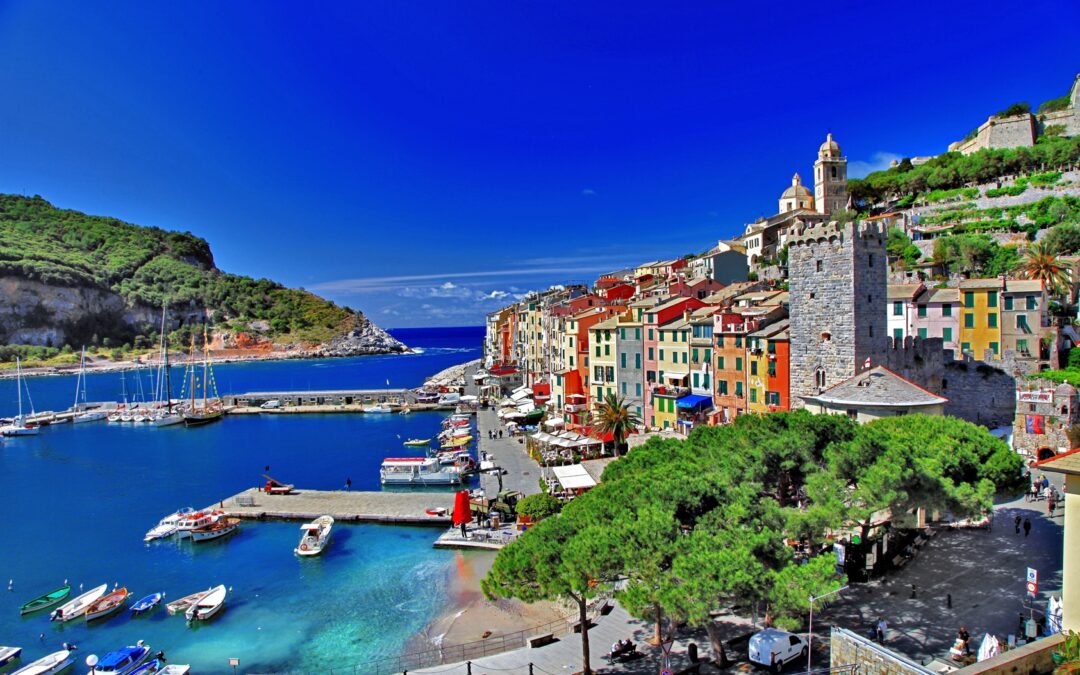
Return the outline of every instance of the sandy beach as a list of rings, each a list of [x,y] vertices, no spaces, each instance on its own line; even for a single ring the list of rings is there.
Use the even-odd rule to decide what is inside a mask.
[[[446,613],[433,622],[407,645],[405,653],[423,650],[440,645],[444,647],[486,639],[484,633],[490,631],[488,638],[513,633],[565,618],[567,613],[554,603],[527,604],[513,599],[487,600],[480,588],[480,581],[490,568],[495,558],[495,552],[481,551],[454,551],[454,566],[449,576],[449,606]]]

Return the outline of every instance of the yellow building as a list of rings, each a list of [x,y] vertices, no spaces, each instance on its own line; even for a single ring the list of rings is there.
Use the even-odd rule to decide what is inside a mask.
[[[1002,283],[1000,279],[973,279],[960,282],[960,321],[959,332],[961,348],[963,352],[972,354],[976,360],[986,360],[988,351],[990,360],[1000,358],[1002,344],[999,299]]]
[[[691,325],[684,315],[657,328],[657,386],[653,393],[653,414],[650,426],[663,428],[677,428],[677,400],[691,393],[688,383],[690,368],[690,341]]]
[[[591,352],[590,369],[590,400],[594,410],[602,404],[606,396],[617,394],[616,366],[617,362],[618,317],[613,317],[589,327],[589,348]]]
[[[745,341],[746,348],[745,371],[747,411],[751,413],[768,413],[768,406],[766,394],[768,387],[767,377],[769,366],[769,360],[766,348],[768,340],[765,334],[771,332],[768,328],[748,335]]]

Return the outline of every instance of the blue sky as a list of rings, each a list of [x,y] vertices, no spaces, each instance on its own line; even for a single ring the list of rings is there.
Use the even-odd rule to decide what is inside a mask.
[[[1038,102],[1064,94],[1080,67],[1076,54],[1077,2],[737,3],[479,2],[451,3],[386,1],[299,3],[270,2],[100,3],[34,1],[0,2],[0,191],[41,195],[60,206],[198,234],[210,240],[220,268],[307,288],[366,312],[382,326],[471,325],[524,290],[587,279],[625,264],[701,251],[776,208],[776,199],[796,170],[808,177],[817,147],[831,129],[857,174],[901,156],[934,154],[1013,101]]]

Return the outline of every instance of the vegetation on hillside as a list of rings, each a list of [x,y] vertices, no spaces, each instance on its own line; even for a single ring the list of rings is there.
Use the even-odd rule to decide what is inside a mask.
[[[612,591],[630,613],[653,622],[656,634],[681,623],[708,631],[715,656],[723,654],[714,616],[723,609],[760,607],[771,624],[791,628],[803,622],[807,597],[835,590],[844,584],[828,548],[844,532],[857,532],[868,545],[877,535],[871,527],[872,515],[890,509],[896,528],[904,527],[916,507],[965,518],[991,509],[995,490],[1017,488],[1023,460],[984,428],[954,418],[913,415],[879,420],[860,427],[841,416],[817,416],[802,412],[739,416],[732,425],[696,428],[686,441],[655,438],[606,467],[601,485],[568,503],[559,515],[548,517],[502,550],[481,586],[489,596],[516,597],[528,602],[544,599],[568,599],[577,606],[583,627],[588,599]],[[588,673],[588,631],[583,632],[583,668]]]
[[[129,306],[162,307],[209,310],[210,320],[221,327],[248,331],[250,321],[266,322],[265,336],[284,342],[322,342],[335,335],[355,313],[305,291],[285,288],[276,282],[224,273],[216,268],[208,242],[193,235],[126,223],[113,218],[89,215],[76,211],[57,208],[42,198],[0,194],[0,276],[11,276],[57,286],[90,287],[119,293]],[[148,342],[153,326],[127,326],[120,317],[95,315],[76,325],[64,326],[71,346],[90,345],[135,347],[137,342]]]

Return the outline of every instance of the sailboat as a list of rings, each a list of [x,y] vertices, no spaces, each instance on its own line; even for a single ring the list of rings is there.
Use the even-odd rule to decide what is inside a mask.
[[[71,421],[76,424],[84,423],[106,419],[107,413],[102,410],[95,410],[91,411],[85,410],[87,402],[85,372],[85,347],[83,347],[80,360],[80,368],[76,383],[75,398],[72,409],[75,414]],[[79,412],[80,408],[80,402],[84,410],[83,412]]]
[[[157,427],[173,426],[186,422],[181,414],[173,411],[173,404],[171,394],[170,366],[168,359],[168,344],[166,332],[165,311],[163,306],[160,350],[162,358],[161,369],[158,376],[158,400],[165,403],[164,409],[159,406],[152,423]]]
[[[40,432],[38,426],[29,426],[23,413],[22,402],[22,395],[23,385],[21,377],[21,359],[17,358],[17,378],[18,400],[18,414],[13,420],[12,424],[0,428],[0,433],[5,436],[21,436],[36,435]],[[32,400],[31,402],[31,414],[33,414]]]
[[[119,405],[115,411],[109,414],[107,418],[108,422],[131,422],[131,414],[128,410],[128,403],[126,387],[126,376],[124,371],[121,371],[121,378],[123,403]]]
[[[202,426],[222,419],[223,412],[213,379],[213,373],[210,365],[208,339],[206,329],[204,325],[203,361],[202,365],[203,375],[201,383],[202,387],[202,404],[200,408],[196,404],[196,390],[197,382],[195,374],[195,340],[193,334],[191,342],[191,358],[190,362],[191,394],[190,408],[183,416],[186,427]],[[214,389],[214,397],[216,401],[208,400],[208,390],[212,385]]]

